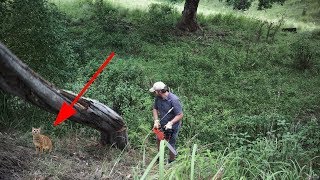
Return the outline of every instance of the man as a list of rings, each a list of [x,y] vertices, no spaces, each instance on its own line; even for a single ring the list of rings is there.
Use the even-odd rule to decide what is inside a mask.
[[[154,128],[160,128],[166,130],[164,131],[173,130],[173,132],[170,139],[169,140],[170,145],[174,148],[175,148],[176,141],[180,127],[181,127],[181,121],[183,116],[182,107],[179,98],[174,94],[170,92],[169,91],[167,86],[162,82],[156,82],[153,86],[149,91],[155,94],[155,100],[153,108]],[[168,162],[170,163],[175,160],[175,155],[170,151],[169,156],[170,154]],[[157,146],[159,150],[160,140],[157,139]]]

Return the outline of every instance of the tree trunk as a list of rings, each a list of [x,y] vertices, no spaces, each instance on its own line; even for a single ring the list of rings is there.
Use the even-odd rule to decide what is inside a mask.
[[[28,66],[22,62],[2,44],[0,42],[0,90],[17,96],[49,112],[57,114],[64,101],[70,104],[76,96],[73,92],[57,89],[53,84],[45,80],[32,70]],[[75,115],[69,118],[72,121],[86,125],[96,129],[101,132],[101,142],[103,145],[110,144],[122,149],[126,146],[128,142],[126,125],[123,119],[115,112],[104,104],[92,99],[82,97],[74,106],[77,112]]]
[[[199,28],[199,26],[196,20],[197,11],[198,5],[200,0],[186,0],[183,12],[182,11],[182,16],[181,20],[177,25],[178,29],[182,30],[183,31],[194,32],[198,30]]]

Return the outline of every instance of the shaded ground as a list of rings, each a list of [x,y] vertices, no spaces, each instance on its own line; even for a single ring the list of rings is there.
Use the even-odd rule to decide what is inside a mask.
[[[27,148],[16,144],[16,141],[14,136],[10,136],[6,133],[4,133],[0,132],[0,179],[22,179],[24,174],[30,169],[28,163],[32,161],[32,152],[31,148]]]
[[[81,139],[75,135],[72,137],[67,137],[64,139],[53,139],[54,147],[53,152],[40,155],[37,155],[33,146],[31,133],[22,134],[2,131],[0,134],[0,179],[34,179],[41,180],[48,179],[48,180],[59,179],[132,179],[134,175],[132,173],[134,167],[139,167],[139,154],[133,150],[122,151],[109,147],[102,147],[97,144],[96,141],[88,139]]]

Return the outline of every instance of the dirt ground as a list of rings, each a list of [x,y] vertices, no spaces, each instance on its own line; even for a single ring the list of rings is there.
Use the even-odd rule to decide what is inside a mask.
[[[140,160],[142,157],[139,153],[133,150],[127,150],[123,151],[110,147],[101,147],[97,142],[90,139],[86,139],[77,137],[67,137],[63,139],[53,139],[54,149],[51,153],[37,154],[33,145],[31,133],[25,133],[25,134],[0,131],[0,179],[6,180],[17,179],[23,179],[42,180],[46,179],[50,180],[59,179],[65,180],[74,179],[133,179],[134,175],[133,173],[139,168]]]

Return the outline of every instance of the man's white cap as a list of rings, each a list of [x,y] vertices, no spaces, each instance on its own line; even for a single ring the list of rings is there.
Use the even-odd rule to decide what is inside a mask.
[[[153,87],[148,90],[151,92],[155,92],[153,91],[165,89],[166,85],[162,82],[160,81],[155,83],[154,83]]]

